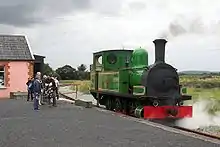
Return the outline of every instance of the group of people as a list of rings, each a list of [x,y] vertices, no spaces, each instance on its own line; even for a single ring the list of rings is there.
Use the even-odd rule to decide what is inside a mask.
[[[29,79],[27,83],[26,84],[28,88],[28,94],[27,101],[31,100],[34,101],[34,110],[39,110],[39,105],[44,105],[45,101],[46,102],[50,105],[52,100],[52,105],[55,106],[56,106],[56,100],[60,99],[59,98],[59,92],[58,94],[59,86],[59,82],[57,78],[57,77],[50,76],[44,75],[42,79],[42,77],[40,72],[37,72],[35,78]]]

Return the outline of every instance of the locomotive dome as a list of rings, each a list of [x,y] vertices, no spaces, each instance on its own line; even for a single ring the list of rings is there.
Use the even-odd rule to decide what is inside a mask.
[[[134,49],[134,50],[131,57],[133,58],[131,58],[132,62],[132,67],[143,66],[143,63],[145,63],[144,66],[148,65],[148,53],[146,49],[139,47],[141,48],[138,48]]]

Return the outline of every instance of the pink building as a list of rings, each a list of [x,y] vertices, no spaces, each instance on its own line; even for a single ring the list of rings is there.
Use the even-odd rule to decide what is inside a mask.
[[[26,83],[27,82],[29,78],[33,77],[34,67],[34,63],[35,61],[34,56],[32,52],[25,36],[11,35],[0,35],[0,99],[3,98],[10,98],[10,92],[27,92],[27,88]]]

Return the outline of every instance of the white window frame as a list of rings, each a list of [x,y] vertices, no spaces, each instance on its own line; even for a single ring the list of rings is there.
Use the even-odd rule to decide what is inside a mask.
[[[0,88],[2,88],[6,87],[5,78],[5,66],[3,65],[4,66],[0,66],[1,67],[3,67],[3,71],[0,71],[0,73],[3,73],[4,77],[3,82],[4,80],[4,85],[1,85],[0,83]]]

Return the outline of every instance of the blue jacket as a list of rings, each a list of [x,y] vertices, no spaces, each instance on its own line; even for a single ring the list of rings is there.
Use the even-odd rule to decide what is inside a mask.
[[[41,92],[41,82],[37,79],[36,78],[33,82],[33,91],[36,95],[36,93],[40,94]]]

